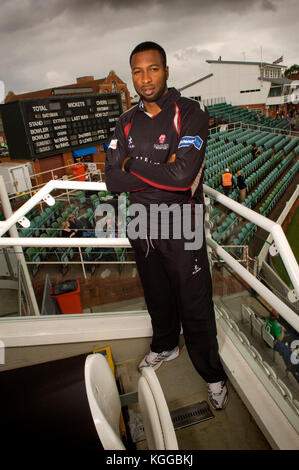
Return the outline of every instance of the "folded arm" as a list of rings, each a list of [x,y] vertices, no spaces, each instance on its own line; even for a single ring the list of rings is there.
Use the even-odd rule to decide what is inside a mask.
[[[177,191],[186,191],[191,187],[200,169],[203,162],[208,132],[208,121],[209,123],[208,111],[204,112],[199,108],[188,113],[183,117],[180,137],[178,145],[175,153],[176,157],[167,163],[153,164],[149,161],[145,161],[141,159],[131,159],[126,163],[125,168],[130,175],[136,177],[139,181],[161,189]]]
[[[115,132],[106,154],[105,173],[105,181],[108,190],[114,192],[127,192],[141,190],[149,186],[132,174],[123,171],[122,168],[123,163],[128,154],[126,139],[120,120],[116,127]]]

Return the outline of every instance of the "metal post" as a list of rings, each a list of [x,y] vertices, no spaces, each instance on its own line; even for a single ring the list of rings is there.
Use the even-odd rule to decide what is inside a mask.
[[[34,315],[39,316],[40,314],[38,305],[36,299],[31,280],[30,275],[26,263],[24,255],[22,250],[20,250],[17,246],[13,246],[16,257],[23,269],[24,277],[30,297],[31,302],[34,313]],[[4,216],[8,219],[13,213],[8,196],[4,180],[2,175],[0,175],[0,197],[2,204]],[[18,237],[18,232],[14,224],[9,230],[11,237]]]
[[[80,258],[83,272],[84,278],[87,279],[87,278],[85,267],[84,262],[82,255],[81,247],[78,247],[79,251]]]
[[[69,193],[69,191],[70,190],[66,189],[66,194],[69,206],[71,203]]]
[[[204,196],[204,202],[207,209],[205,213],[204,221],[203,222],[203,229],[205,233],[206,236],[211,237],[210,224],[210,219],[209,210],[211,206],[210,205],[210,198],[205,195]],[[211,276],[212,274],[213,263],[212,260],[212,250],[207,244],[207,251],[209,262],[210,270]]]
[[[18,297],[19,311],[19,316],[22,316],[22,302],[21,281],[21,271],[20,264],[19,262],[17,266],[18,270],[18,293],[19,299]]]

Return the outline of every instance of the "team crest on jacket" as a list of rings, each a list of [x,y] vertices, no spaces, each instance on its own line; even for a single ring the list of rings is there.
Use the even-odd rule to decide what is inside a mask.
[[[167,144],[165,143],[166,139],[166,135],[165,134],[161,134],[158,140],[159,143],[154,144],[154,148],[158,150],[167,150],[169,148],[169,144]]]

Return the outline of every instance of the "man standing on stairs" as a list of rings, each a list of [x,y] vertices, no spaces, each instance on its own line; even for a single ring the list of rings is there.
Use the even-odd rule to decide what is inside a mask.
[[[246,185],[244,177],[243,178],[241,170],[238,170],[237,175],[237,185],[239,189],[240,193],[239,194],[239,202],[242,204],[246,198],[246,193],[247,185]]]
[[[225,372],[219,357],[215,316],[212,297],[212,285],[209,264],[204,236],[200,247],[188,250],[185,243],[191,241],[184,234],[177,238],[171,228],[171,224],[177,216],[169,213],[169,208],[175,205],[182,209],[188,205],[191,227],[203,230],[203,220],[196,217],[196,207],[203,203],[203,184],[204,155],[207,140],[209,119],[207,110],[198,102],[182,97],[176,88],[167,88],[168,68],[164,49],[156,43],[146,42],[137,46],[130,55],[130,62],[134,87],[140,98],[138,105],[123,113],[118,122],[107,152],[105,172],[107,189],[113,192],[130,192],[130,203],[141,205],[146,211],[147,232],[145,236],[134,238],[130,235],[130,223],[128,227],[128,235],[135,253],[136,262],[153,328],[153,336],[150,351],[139,364],[139,369],[150,366],[156,369],[166,362],[177,358],[180,353],[178,343],[182,324],[187,350],[195,368],[208,384],[208,395],[210,403],[215,409],[224,409],[228,400]],[[168,210],[168,222],[162,212],[158,224],[158,236],[151,237],[152,232],[147,228],[152,225],[151,211],[158,204]],[[185,225],[181,210],[175,226]],[[166,239],[161,233],[166,223],[169,235]]]
[[[229,196],[232,192],[233,186],[233,176],[230,172],[228,167],[222,175],[222,185],[224,192],[225,195],[229,197]]]

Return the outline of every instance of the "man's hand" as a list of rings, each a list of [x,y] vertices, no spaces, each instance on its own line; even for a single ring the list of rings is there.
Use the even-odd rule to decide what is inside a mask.
[[[126,157],[123,161],[121,168],[121,171],[125,172],[126,171],[125,169],[125,165],[128,160],[130,160],[131,157],[127,156],[129,157]]]
[[[174,162],[176,158],[176,154],[174,152],[169,158],[167,162],[168,163],[173,163]]]

